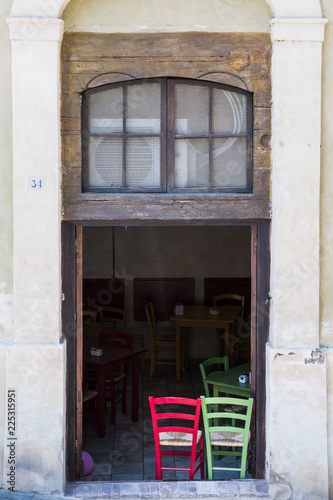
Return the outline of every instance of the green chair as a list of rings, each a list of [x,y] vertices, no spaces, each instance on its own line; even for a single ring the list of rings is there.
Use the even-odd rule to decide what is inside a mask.
[[[217,357],[209,358],[199,365],[200,369],[205,390],[206,397],[214,396],[212,391],[214,384],[210,380],[211,375],[222,370],[227,372],[229,369],[229,359],[227,355],[223,357]]]
[[[250,440],[250,426],[253,404],[253,398],[243,399],[218,397],[208,398],[201,395],[202,405],[201,405],[203,418],[206,447],[207,473],[208,479],[213,479],[214,471],[221,470],[240,472],[240,480],[245,478],[246,465],[248,454],[248,447]],[[241,467],[227,467],[214,464],[213,458],[219,459],[224,456],[230,456],[241,457]],[[237,406],[245,408],[243,413],[236,411],[232,413],[225,411],[226,406],[236,408]]]

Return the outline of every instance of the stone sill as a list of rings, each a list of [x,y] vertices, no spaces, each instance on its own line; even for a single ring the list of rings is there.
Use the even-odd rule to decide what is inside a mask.
[[[134,499],[168,500],[177,498],[182,499],[196,498],[213,500],[226,497],[231,498],[254,499],[252,498],[270,499],[268,484],[262,480],[234,480],[232,481],[150,481],[126,482],[101,482],[71,483],[66,486],[65,498],[114,499],[121,499],[125,500]]]

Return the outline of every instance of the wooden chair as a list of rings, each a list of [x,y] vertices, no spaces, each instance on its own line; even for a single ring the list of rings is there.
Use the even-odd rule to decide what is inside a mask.
[[[209,398],[202,396],[202,411],[204,427],[206,447],[206,455],[207,473],[208,479],[213,479],[214,471],[221,470],[237,471],[240,472],[240,479],[245,479],[246,463],[248,456],[248,447],[250,440],[250,426],[253,404],[253,398],[242,400],[243,399],[218,397]],[[212,462],[214,457],[220,458],[224,456],[235,456],[241,458],[241,467],[230,467],[222,466],[221,463],[217,465]],[[236,411],[230,413],[225,411],[226,407],[236,407],[238,406],[245,407],[246,412]],[[226,450],[223,448],[230,448]]]
[[[175,332],[173,333],[158,334],[157,330],[155,313],[153,303],[150,302],[145,305],[145,309],[150,333],[150,353],[151,357],[150,372],[150,377],[152,377],[155,371],[157,364],[170,365],[176,365],[176,352],[178,347],[176,341],[176,337]],[[182,369],[184,372],[184,366],[182,353],[180,353],[182,362]]]
[[[98,398],[98,392],[95,390],[85,388],[85,369],[83,363],[83,370],[82,389],[83,399],[82,397],[83,403],[83,425],[87,425],[87,424],[97,420],[98,414],[98,406],[97,402]],[[94,414],[94,416],[90,415]]]
[[[156,458],[156,480],[162,480],[162,470],[178,470],[189,471],[189,479],[193,480],[196,472],[200,469],[201,475],[201,479],[204,479],[204,452],[203,435],[202,431],[198,429],[199,425],[201,400],[177,397],[169,397],[155,398],[151,396],[149,400],[152,418]],[[166,467],[162,466],[162,456],[183,456],[190,457],[190,462],[189,467]],[[164,449],[174,447],[179,449],[177,450]],[[196,460],[201,460],[195,469]],[[183,451],[178,448],[191,448]],[[199,451],[197,448],[199,444]]]
[[[221,294],[212,297],[213,301],[214,307],[220,307],[224,305],[236,305],[240,307],[240,313],[239,315],[240,323],[242,323],[244,316],[245,295],[231,294]],[[224,336],[224,329],[217,329],[217,353],[219,357],[221,354],[222,340]],[[240,326],[239,324],[237,329],[238,331]]]
[[[84,389],[83,394],[83,425],[87,425],[87,424],[97,420],[97,404],[98,392],[95,390],[88,389]],[[96,415],[93,417],[87,417],[87,415],[91,415],[92,413]]]
[[[105,394],[105,400],[111,402],[111,425],[115,424],[116,416],[116,406],[120,403],[122,403],[122,413],[126,415],[127,407],[127,390],[128,368],[128,364],[124,367],[120,367],[119,371],[115,370],[106,372],[104,380]],[[121,342],[130,346],[133,344],[133,336],[125,334],[121,332],[102,332],[98,335],[101,342]],[[93,373],[86,376],[86,382],[97,384],[96,374]]]
[[[134,342],[138,342],[140,346],[144,348],[145,344],[144,335],[130,332],[129,334],[127,331],[127,313],[126,309],[124,309],[113,307],[109,307],[99,306],[98,308],[101,322],[101,326],[102,332],[106,332],[111,330],[120,332],[127,333],[132,336]],[[145,363],[144,352],[141,355],[141,366],[143,371],[145,371]]]
[[[85,310],[84,309],[82,313],[83,319],[83,333],[85,336],[89,336],[96,337],[96,332],[97,312],[95,311]]]

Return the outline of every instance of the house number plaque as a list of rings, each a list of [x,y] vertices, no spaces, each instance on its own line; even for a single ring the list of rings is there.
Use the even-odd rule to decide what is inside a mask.
[[[27,179],[27,189],[30,190],[36,190],[34,191],[44,190],[45,188],[46,181],[45,178],[41,177],[30,177],[28,178]]]

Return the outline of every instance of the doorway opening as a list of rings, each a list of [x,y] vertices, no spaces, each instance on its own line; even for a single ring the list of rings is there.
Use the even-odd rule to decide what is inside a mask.
[[[190,337],[189,366],[178,383],[174,366],[159,366],[153,377],[149,378],[149,339],[148,326],[140,307],[147,284],[154,282],[155,290],[165,290],[167,280],[188,280],[191,298],[196,305],[211,305],[212,296],[217,290],[235,292],[241,287],[247,298],[244,318],[248,326],[252,377],[252,394],[256,400],[253,421],[254,435],[252,449],[251,477],[262,478],[264,474],[265,446],[264,433],[265,407],[264,340],[267,334],[267,315],[259,303],[267,290],[268,269],[269,225],[261,222],[251,226],[247,225],[125,226],[94,226],[80,227],[70,223],[64,223],[64,252],[71,253],[75,261],[76,272],[66,278],[68,291],[76,294],[76,300],[64,307],[68,319],[71,313],[76,315],[76,335],[67,336],[69,358],[76,358],[75,371],[72,362],[68,363],[68,376],[67,405],[68,409],[67,436],[67,476],[70,481],[78,479],[81,473],[79,460],[82,448],[91,453],[95,464],[95,475],[87,479],[101,481],[130,479],[126,475],[130,469],[131,479],[144,480],[153,479],[154,457],[150,417],[148,412],[148,395],[160,396],[162,391],[168,391],[169,395],[198,396],[204,394],[199,368],[199,362],[216,355],[217,343],[216,330],[192,329]],[[135,423],[131,421],[130,405],[126,416],[117,411],[115,426],[109,424],[110,412],[106,414],[106,438],[97,438],[96,425],[82,430],[82,408],[80,396],[73,400],[73,376],[79,381],[82,376],[82,351],[84,340],[82,325],[82,310],[87,307],[92,308],[105,305],[108,301],[117,305],[121,300],[128,313],[128,331],[143,333],[148,351],[145,357],[145,372],[140,371],[139,421]],[[245,361],[243,353],[235,352],[233,363],[239,364]],[[261,317],[258,323],[257,311],[261,308]],[[119,281],[116,288],[114,279]],[[67,265],[71,259],[66,258]]]

